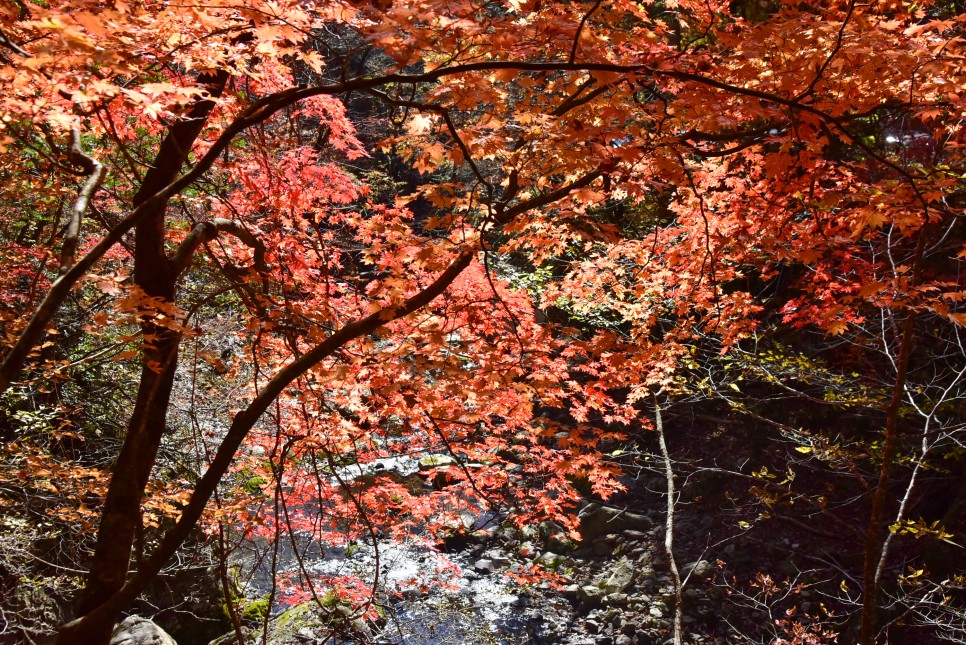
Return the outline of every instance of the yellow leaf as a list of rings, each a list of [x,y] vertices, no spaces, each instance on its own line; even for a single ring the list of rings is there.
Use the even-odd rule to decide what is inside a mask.
[[[837,320],[828,324],[827,329],[828,334],[833,336],[842,334],[848,329],[848,325],[845,321]]]

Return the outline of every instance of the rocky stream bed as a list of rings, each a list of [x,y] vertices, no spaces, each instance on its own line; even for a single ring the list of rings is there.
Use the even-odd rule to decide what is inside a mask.
[[[385,645],[504,644],[565,645],[661,645],[670,639],[674,596],[663,551],[664,517],[659,511],[634,512],[618,506],[587,503],[581,511],[581,540],[569,541],[560,526],[550,523],[518,529],[498,525],[481,528],[442,555],[459,570],[448,569],[450,588],[408,589],[384,604],[379,621],[370,622],[354,617],[346,607],[329,607],[324,614],[307,605],[283,608],[269,618],[267,645],[375,643]],[[697,558],[683,568],[688,577],[684,593],[686,642],[694,644],[728,643],[721,617],[715,612],[717,588],[709,583],[716,571],[709,561]],[[437,557],[419,544],[378,544],[382,581],[387,589],[402,588],[401,582],[436,569]],[[376,560],[372,544],[318,557],[310,565],[315,572],[325,574],[371,571]],[[115,634],[114,645],[170,645],[175,642],[142,621],[129,621]],[[505,575],[509,569],[536,562],[560,575],[559,581],[522,588]],[[244,592],[250,598],[257,598],[266,591],[267,579],[253,576]],[[192,635],[190,626],[180,626],[180,645],[209,642]],[[252,623],[246,630],[246,642],[261,643],[262,625]],[[213,645],[236,643],[234,632],[210,641]]]

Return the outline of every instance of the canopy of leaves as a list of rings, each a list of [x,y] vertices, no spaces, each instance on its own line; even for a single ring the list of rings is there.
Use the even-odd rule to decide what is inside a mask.
[[[465,512],[508,517],[519,526],[552,518],[574,532],[580,493],[606,499],[626,488],[620,464],[607,457],[646,427],[652,398],[709,403],[777,426],[809,456],[862,482],[867,600],[884,580],[871,554],[889,555],[888,524],[909,528],[905,498],[885,497],[897,462],[911,492],[918,472],[958,447],[963,374],[964,136],[966,69],[961,2],[615,2],[227,0],[212,4],[142,0],[17,1],[0,7],[0,435],[0,508],[67,544],[46,575],[52,595],[81,595],[79,615],[61,634],[110,624],[199,526],[209,535],[346,545],[382,534],[434,544],[458,531]],[[852,438],[766,406],[782,397],[849,410],[859,406],[875,430]],[[332,588],[368,612],[377,581],[318,579],[304,567],[281,585],[291,603],[320,598]],[[375,465],[446,454],[428,489],[378,472]],[[2,566],[0,589],[32,567],[27,557]],[[54,629],[22,613],[17,631]],[[913,434],[920,448],[898,445]]]

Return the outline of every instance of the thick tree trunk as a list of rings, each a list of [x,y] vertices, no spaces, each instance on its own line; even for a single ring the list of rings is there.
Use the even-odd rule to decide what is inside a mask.
[[[141,378],[135,409],[126,437],[114,469],[99,528],[97,543],[80,609],[81,614],[88,613],[119,591],[126,581],[132,550],[136,536],[141,527],[141,502],[166,425],[166,415],[177,365],[177,357],[180,337],[169,330],[163,330],[152,348],[145,352]],[[90,642],[108,642],[113,622],[103,626],[102,636]],[[156,325],[144,324],[145,333],[158,332]]]
[[[79,609],[82,616],[88,614],[118,592],[126,582],[136,536],[141,527],[141,502],[166,426],[166,416],[176,371],[181,335],[178,331],[156,325],[150,308],[144,315],[142,331],[145,340],[141,377],[137,398],[123,446],[114,467],[99,526],[97,544]],[[174,302],[177,275],[165,251],[165,202],[157,205],[135,229],[135,283],[145,294],[160,303]],[[172,127],[163,141],[154,162],[134,200],[134,207],[139,206],[177,178],[214,105],[214,100],[203,100],[195,104],[185,120]],[[58,637],[58,645],[72,643],[108,644],[115,619],[115,614],[86,627],[83,634],[70,629],[62,629]],[[200,79],[213,98],[220,94],[229,78],[226,72]]]

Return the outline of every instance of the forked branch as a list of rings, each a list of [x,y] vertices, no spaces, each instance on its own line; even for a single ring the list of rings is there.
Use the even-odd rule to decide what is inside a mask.
[[[233,220],[222,218],[217,218],[197,224],[179,246],[172,261],[173,270],[178,276],[189,267],[196,251],[203,244],[213,240],[221,233],[230,234],[254,250],[253,262],[256,269],[263,273],[267,272],[267,267],[265,263],[265,246],[252,231],[241,223]]]

